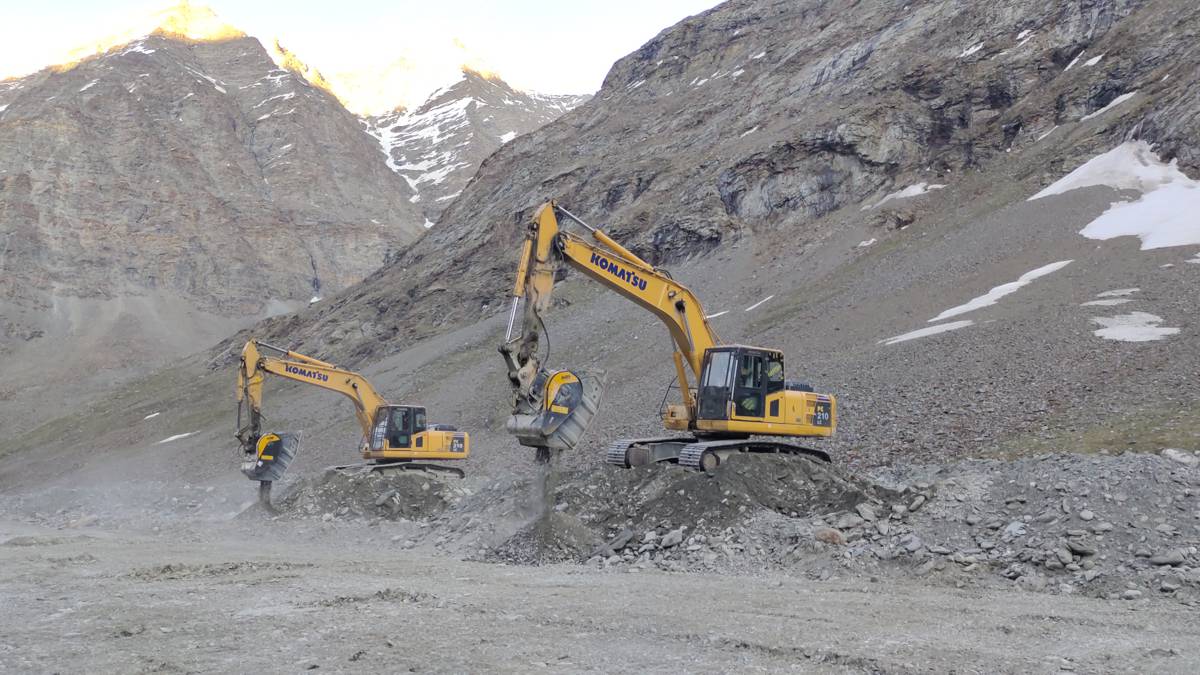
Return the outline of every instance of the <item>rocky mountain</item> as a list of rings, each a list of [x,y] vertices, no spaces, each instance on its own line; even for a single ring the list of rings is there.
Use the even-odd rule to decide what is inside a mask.
[[[1197,18],[1193,6],[1173,0],[1144,1],[1106,0],[1083,5],[1012,0],[999,3],[861,3],[852,13],[823,3],[734,0],[670,28],[615,64],[595,98],[542,129],[507,144],[482,165],[476,177],[441,217],[442,226],[353,293],[355,298],[369,297],[382,288],[407,290],[403,300],[378,309],[402,333],[430,323],[407,320],[411,313],[440,322],[476,317],[480,307],[499,307],[517,238],[532,207],[549,197],[559,198],[586,218],[610,224],[615,235],[651,261],[672,261],[725,246],[753,233],[785,233],[802,246],[814,237],[813,224],[843,209],[870,205],[917,183],[945,185],[1023,156],[1039,157],[1019,169],[1021,180],[1046,181],[1131,135],[1155,144],[1164,159],[1177,158],[1186,171],[1200,169],[1194,140],[1200,133],[1196,56],[1188,46]],[[896,228],[906,221],[883,208],[862,217]],[[313,335],[331,332],[324,322],[339,323],[346,318],[335,311],[313,326]],[[1141,35],[1171,25],[1158,41],[1145,41]],[[422,298],[447,290],[433,310]]]
[[[1066,625],[1134,610],[1167,626],[1186,625],[1200,599],[1200,208],[1200,6],[1180,0],[943,0],[907,1],[732,0],[666,30],[615,65],[596,98],[492,153],[429,232],[364,281],[294,314],[269,319],[149,377],[111,388],[85,405],[56,405],[36,429],[0,434],[0,496],[7,511],[45,528],[43,543],[69,547],[71,530],[162,540],[192,524],[197,541],[217,544],[220,532],[261,534],[262,513],[251,508],[255,487],[238,472],[230,383],[242,341],[253,335],[356,368],[392,400],[424,405],[431,420],[471,432],[465,480],[336,474],[324,467],[354,460],[361,433],[348,402],[319,389],[269,382],[265,412],[272,432],[303,432],[303,449],[277,490],[283,539],[332,559],[330,571],[313,577],[328,596],[298,599],[374,617],[324,582],[341,572],[347,544],[399,560],[460,557],[508,564],[495,574],[512,576],[530,561],[578,563],[542,585],[561,595],[628,570],[646,583],[649,610],[622,598],[611,613],[662,622],[658,594],[731,575],[771,580],[763,601],[792,585],[854,591],[845,614],[863,615],[862,588],[902,589],[895,612],[857,638],[756,644],[763,631],[724,636],[702,621],[696,630],[734,647],[727,661],[702,652],[695,662],[741,664],[770,652],[777,670],[802,660],[889,672],[964,660],[894,649],[866,653],[853,647],[944,618],[949,585],[967,604],[1031,602]],[[606,394],[581,446],[541,465],[504,430],[512,395],[498,354],[520,239],[532,208],[552,197],[694,288],[720,340],[781,349],[787,376],[838,397],[838,435],[811,445],[830,452],[832,466],[776,455],[733,456],[709,473],[667,465],[626,470],[603,463],[611,440],[661,435],[660,405],[677,397],[668,334],[654,317],[578,273],[565,275],[546,314],[548,366],[606,372]],[[1195,633],[1127,636],[1114,618],[1107,652],[1040,642],[1041,625],[1014,634],[999,669],[995,648],[968,659],[1000,670],[1112,670],[1112,664],[1163,662],[1162,670],[1196,671]],[[180,584],[177,559],[116,557],[109,578]],[[338,635],[313,635],[307,663],[322,664],[356,649]],[[52,564],[23,536],[24,568],[37,578],[99,563]],[[369,629],[352,661],[390,664],[391,653]],[[229,572],[245,547],[238,542],[197,561]],[[175,658],[227,662],[227,652],[197,655],[189,639]],[[215,620],[174,630],[184,637],[224,627]],[[471,564],[471,589],[495,568]],[[768,606],[760,625],[778,629],[780,613]],[[645,671],[644,650],[633,649],[627,662]],[[243,578],[253,583],[263,568],[242,565]],[[10,393],[0,415],[30,395]],[[112,636],[111,627],[92,622],[80,628]],[[59,666],[45,649],[36,665]],[[38,600],[24,614],[45,614]]]
[[[402,176],[415,193],[409,200],[422,210],[425,227],[431,227],[450,202],[457,197],[482,162],[505,143],[541,127],[587,100],[588,96],[558,96],[529,93],[514,89],[497,76],[464,68],[460,81],[433,93],[424,104],[412,112],[401,110],[368,119],[368,131],[378,139],[392,169]]]
[[[399,385],[457,412],[466,404],[452,382],[489,382],[463,416],[496,431],[505,387],[493,343],[503,314],[525,221],[539,202],[552,197],[699,290],[723,339],[778,346],[791,354],[793,373],[839,395],[844,408],[836,451],[845,461],[876,464],[900,457],[934,458],[1070,443],[1096,449],[1148,442],[1194,444],[1196,371],[1199,360],[1200,266],[1191,263],[1200,245],[1194,213],[1200,130],[1200,56],[1191,47],[1200,27],[1200,8],[1172,0],[1050,5],[1023,0],[994,3],[860,3],[852,13],[826,3],[731,1],[667,30],[615,65],[595,98],[541,129],[511,141],[489,158],[429,234],[363,283],[312,310],[256,329],[317,354],[364,364],[411,349],[469,351],[451,372],[428,373]],[[654,433],[662,388],[672,375],[656,321],[583,279],[568,278],[548,321],[556,367],[599,367],[611,374],[607,403],[593,440]],[[447,377],[442,387],[417,384]],[[469,330],[478,342],[458,343]]]
[[[176,23],[94,57],[0,84],[0,345],[8,387],[20,387],[16,369],[41,382],[46,378],[45,363],[33,354],[51,355],[50,369],[70,373],[138,367],[200,347],[244,323],[300,307],[358,281],[424,232],[421,213],[410,201],[416,193],[387,166],[374,141],[332,95],[274,63],[257,39],[224,31],[218,40],[192,39]]]

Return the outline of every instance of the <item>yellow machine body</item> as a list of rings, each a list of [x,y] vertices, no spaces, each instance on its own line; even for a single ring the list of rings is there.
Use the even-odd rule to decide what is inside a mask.
[[[342,394],[353,403],[355,416],[363,432],[361,450],[364,459],[393,461],[420,460],[465,460],[470,454],[469,434],[445,425],[427,424],[425,407],[389,404],[362,375],[299,353],[271,346],[256,340],[250,340],[244,346],[238,373],[237,398],[239,405],[239,429],[237,435],[247,456],[258,454],[267,446],[263,441],[276,434],[264,434],[261,428],[264,379],[269,374]],[[243,407],[249,408],[246,423],[242,424]]]
[[[518,265],[508,340],[501,348],[515,393],[514,412],[508,428],[527,446],[562,449],[574,445],[555,437],[557,427],[547,423],[550,413],[575,415],[575,408],[556,403],[552,387],[556,379],[571,375],[570,371],[546,372],[538,354],[538,340],[543,324],[540,314],[549,308],[556,276],[564,265],[571,267],[657,316],[666,326],[674,344],[673,361],[682,401],[663,406],[662,418],[665,428],[711,439],[759,436],[803,438],[832,437],[836,427],[836,399],[801,383],[784,380],[783,355],[778,350],[721,343],[695,293],[658,268],[550,201],[540,207],[532,218]],[[561,213],[588,229],[591,239],[560,229],[558,217]],[[599,390],[582,398],[578,413],[588,420],[594,416]],[[523,297],[525,309],[519,337],[512,336],[518,302]]]

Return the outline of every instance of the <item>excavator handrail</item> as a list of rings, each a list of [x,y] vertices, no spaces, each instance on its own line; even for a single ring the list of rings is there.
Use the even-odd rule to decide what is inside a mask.
[[[658,410],[659,418],[663,417],[668,406],[668,400],[672,391],[681,391],[682,395],[682,389],[678,382],[678,376],[671,379],[666,388]],[[694,400],[696,393],[696,388],[688,387],[690,397]],[[682,396],[686,401],[689,396]]]

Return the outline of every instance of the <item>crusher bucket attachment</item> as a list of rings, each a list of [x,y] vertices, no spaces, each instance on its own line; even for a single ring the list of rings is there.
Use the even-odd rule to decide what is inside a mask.
[[[296,456],[302,435],[285,433],[279,434],[267,433],[260,436],[255,445],[254,455],[248,454],[242,465],[242,472],[251,480],[259,482],[259,499],[263,506],[269,510],[274,510],[270,500],[270,495],[272,483],[282,478],[287,468]]]
[[[590,425],[598,409],[603,392],[604,383],[603,372],[546,371],[542,370],[535,379],[531,390],[540,394],[539,401],[519,401],[514,413],[506,423],[506,429],[518,438],[521,445],[539,449],[539,457],[548,456],[547,450],[569,450],[575,448]]]

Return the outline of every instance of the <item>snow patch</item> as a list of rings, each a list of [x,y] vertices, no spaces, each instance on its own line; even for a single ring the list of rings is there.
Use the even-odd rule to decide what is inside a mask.
[[[1140,291],[1140,288],[1124,288],[1122,289],[1116,289],[1100,293],[1095,297],[1102,298],[1116,298],[1128,296]]]
[[[760,127],[757,125],[742,133],[739,137],[745,137],[759,130]]]
[[[766,51],[763,51],[751,57],[751,60],[757,60],[761,59],[765,57],[767,53]]]
[[[1137,93],[1136,91],[1120,95],[1112,100],[1109,104],[1094,112],[1086,115],[1081,118],[1081,121],[1087,121],[1102,115],[1107,112],[1134,97]]]
[[[424,226],[427,230],[428,229],[433,227],[435,223],[427,218],[426,218],[424,222]]]
[[[469,163],[454,163],[446,166],[440,169],[423,174],[413,181],[417,185],[424,183],[430,183],[436,185],[441,183],[456,169],[469,166]]]
[[[978,52],[983,48],[984,44],[982,42],[967,48],[960,54],[958,58],[965,58],[973,55]]]
[[[1186,263],[1195,264],[1200,264],[1200,253],[1197,253],[1195,257],[1191,259],[1185,261]]]
[[[745,309],[744,312],[748,312],[753,310],[759,307],[774,297],[774,295],[772,294]]]
[[[729,74],[732,78],[736,78],[740,76],[745,73],[745,69],[738,69]]]
[[[1126,298],[1111,298],[1109,299],[1097,300],[1081,303],[1081,306],[1115,306],[1131,302],[1133,300]]]
[[[723,311],[708,315],[705,316],[705,319],[712,319],[717,318],[726,314],[728,314],[728,310]]]
[[[1038,137],[1035,141],[1039,142],[1043,140],[1052,134],[1060,127],[1056,125],[1048,131]]]
[[[153,54],[157,50],[146,48],[141,40],[132,44],[120,54],[124,55],[132,53]]]
[[[1164,164],[1145,141],[1123,143],[1112,150],[1091,159],[1065,176],[1028,199],[1030,201],[1078,189],[1095,186],[1107,186],[1117,190],[1136,190],[1146,193],[1168,184],[1191,180],[1177,168],[1177,163]]]
[[[323,299],[319,296],[315,295],[310,299],[309,303],[310,305],[321,301]]]
[[[161,414],[161,411],[156,411],[147,415],[143,418],[143,421],[155,418]]]
[[[500,139],[502,144],[506,144],[514,139],[518,134],[516,131],[511,131],[501,135]]]
[[[1117,202],[1107,211],[1079,232],[1089,239],[1106,240],[1123,236],[1138,236],[1141,240],[1141,250],[1200,244],[1200,183],[1189,180],[1185,183],[1173,183],[1150,192],[1134,202]]]
[[[889,338],[879,341],[879,344],[891,345],[928,336],[947,332],[974,325],[974,320],[961,320],[948,323],[916,330],[911,332]]]
[[[993,288],[983,295],[973,299],[968,302],[944,311],[929,321],[931,324],[945,319],[996,304],[1000,299],[1015,292],[1038,278],[1048,275],[1069,265],[1074,260],[1064,260],[1043,266],[1024,274],[1016,281],[1007,283]]]
[[[93,80],[78,90],[81,93],[88,90],[94,86],[99,83],[99,79],[95,79],[97,80]]]
[[[1142,342],[1158,340],[1180,332],[1180,328],[1174,327],[1160,327],[1163,319],[1155,315],[1143,312],[1134,312],[1129,314],[1112,317],[1093,317],[1092,321],[1104,327],[1093,332],[1096,336],[1111,340],[1129,342]]]
[[[1086,61],[1084,64],[1085,67],[1089,67],[1094,66],[1100,62],[1104,58],[1105,54],[1100,55],[1092,58]]]
[[[877,242],[877,238],[872,238],[868,240],[860,241],[855,248],[863,248],[871,246]]]
[[[251,109],[255,109],[275,100],[280,100],[284,101],[289,100],[295,97],[295,92],[288,92],[288,93],[271,96],[257,104]]]
[[[1108,186],[1114,189],[1138,190],[1143,193],[1137,201],[1117,201],[1103,214],[1079,232],[1089,239],[1105,240],[1123,236],[1137,236],[1142,240],[1141,250],[1200,244],[1200,220],[1194,215],[1200,211],[1200,181],[1194,181],[1178,169],[1177,161],[1164,164],[1145,141],[1123,143],[1112,150],[1094,158],[1032,197],[1029,201],[1090,186]]]
[[[199,433],[199,431],[194,431],[181,434],[174,435],[164,439],[157,442],[157,444],[163,444],[189,437],[195,435]]]
[[[908,198],[925,194],[933,190],[945,189],[946,185],[938,184],[929,184],[922,182],[902,189],[887,195],[878,202],[872,205],[864,205],[861,210],[864,211],[879,207],[891,200]]]
[[[1079,53],[1068,65],[1064,70],[1064,72],[1070,71],[1078,62],[1082,57],[1086,50]]]

